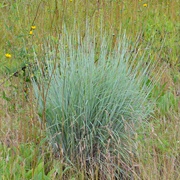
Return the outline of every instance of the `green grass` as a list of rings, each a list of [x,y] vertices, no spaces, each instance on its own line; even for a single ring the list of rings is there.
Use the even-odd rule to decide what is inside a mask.
[[[135,179],[180,179],[180,163],[179,154],[180,150],[179,109],[179,98],[176,94],[180,87],[179,65],[179,31],[180,27],[179,18],[179,4],[178,0],[168,1],[169,0],[144,1],[116,1],[102,0],[98,1],[76,0],[71,1],[67,0],[59,1],[54,0],[40,1],[33,0],[27,1],[19,0],[15,1],[3,0],[0,4],[0,50],[0,120],[1,160],[1,165],[4,169],[0,179],[24,179],[29,172],[27,179],[35,178],[34,179],[45,177],[52,170],[52,175],[51,179],[84,179],[85,172],[81,170],[82,163],[76,167],[61,161],[51,152],[51,148],[45,143],[39,145],[42,140],[47,139],[44,127],[39,121],[36,103],[29,76],[34,76],[30,66],[27,67],[25,72],[20,69],[27,64],[34,64],[34,51],[38,59],[43,59],[48,56],[43,48],[48,46],[47,42],[51,42],[52,46],[47,48],[50,58],[53,53],[52,49],[58,44],[59,38],[65,38],[64,27],[66,30],[67,34],[76,34],[78,31],[83,40],[86,33],[87,24],[89,24],[90,32],[95,32],[97,47],[101,44],[101,33],[106,34],[112,41],[108,46],[109,50],[117,46],[118,42],[118,35],[125,31],[130,45],[138,44],[130,56],[135,57],[139,48],[138,55],[135,60],[134,66],[135,68],[142,56],[158,65],[153,66],[147,82],[156,82],[158,78],[160,83],[157,83],[150,95],[156,98],[156,104],[154,109],[155,115],[148,120],[146,128],[140,126],[136,131],[136,135],[133,140],[136,146],[132,150],[136,155],[130,153],[129,157],[131,161],[131,165],[122,163],[118,166],[124,168],[126,173]],[[49,158],[52,163],[48,164],[41,149],[46,149],[51,154]],[[29,34],[32,25],[37,26],[32,35]],[[97,166],[94,173],[97,179],[100,167]],[[62,48],[67,50],[72,50],[67,43]],[[157,78],[157,73],[163,68],[162,76]],[[96,52],[97,59],[102,52],[99,48]],[[6,53],[11,54],[12,58],[5,58]],[[146,62],[144,62],[141,69],[146,68]],[[131,141],[128,141],[127,147],[131,147]],[[17,77],[12,74],[19,70]],[[33,160],[28,159],[29,156],[34,156]],[[112,173],[112,180],[115,175]],[[147,3],[147,7],[142,6]],[[129,51],[133,49],[130,46]]]

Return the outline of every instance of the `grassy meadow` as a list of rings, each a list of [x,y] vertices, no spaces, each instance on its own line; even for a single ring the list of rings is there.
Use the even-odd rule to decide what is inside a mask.
[[[2,0],[0,4],[0,114],[0,180],[35,179],[45,179],[49,180],[68,179],[72,180],[95,179],[176,180],[180,179],[180,52],[180,4],[178,0],[135,0],[131,1],[125,0],[61,0]]]

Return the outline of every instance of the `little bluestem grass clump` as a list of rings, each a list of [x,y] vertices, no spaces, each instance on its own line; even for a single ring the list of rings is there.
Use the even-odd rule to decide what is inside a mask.
[[[125,36],[121,38],[117,39],[117,44],[114,49],[110,49],[111,40],[102,37],[99,47],[94,36],[87,33],[83,39],[78,34],[76,37],[66,34],[66,39],[60,39],[58,46],[52,45],[49,41],[45,48],[46,54],[44,63],[35,56],[40,74],[38,80],[33,82],[34,91],[38,100],[40,116],[46,124],[47,130],[50,135],[50,142],[63,158],[66,162],[70,162],[80,169],[87,169],[84,171],[91,172],[92,177],[95,173],[94,168],[98,166],[100,174],[98,176],[107,178],[113,171],[116,177],[120,174],[116,169],[121,169],[122,161],[129,163],[129,151],[127,145],[133,135],[136,126],[150,116],[153,111],[153,104],[148,98],[153,85],[151,83],[147,86],[146,78],[148,66],[141,69],[142,61],[137,62],[136,59],[136,53],[133,58],[129,50],[128,42]],[[135,61],[136,61],[136,67],[134,67]]]

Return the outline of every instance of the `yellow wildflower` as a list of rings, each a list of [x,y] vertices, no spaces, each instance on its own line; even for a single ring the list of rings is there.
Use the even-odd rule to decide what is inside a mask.
[[[147,4],[143,4],[143,7],[147,7],[148,5]]]
[[[31,36],[33,33],[32,29],[29,33]]]
[[[31,29],[34,30],[36,29],[36,26],[31,26]]]
[[[11,54],[7,53],[5,54],[6,58],[11,58],[12,57]]]
[[[70,0],[71,3],[73,0]]]

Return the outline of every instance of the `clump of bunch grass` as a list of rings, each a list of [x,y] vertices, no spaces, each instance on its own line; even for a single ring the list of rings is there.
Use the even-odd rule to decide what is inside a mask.
[[[148,65],[142,68],[142,61],[136,61],[137,53],[132,56],[126,35],[117,38],[114,48],[110,48],[112,43],[111,39],[106,36],[101,36],[100,41],[96,42],[96,36],[88,33],[83,37],[66,34],[65,38],[60,38],[59,43],[55,46],[49,41],[45,48],[45,57],[42,61],[36,57],[39,74],[36,74],[37,82],[34,78],[33,84],[34,90],[38,101],[40,116],[45,123],[50,136],[50,141],[56,150],[65,162],[70,162],[78,169],[84,170],[86,175],[93,177],[104,178],[113,177],[122,176],[123,170],[127,171],[126,175],[132,173],[130,168],[129,155],[134,153],[134,148],[127,146],[132,139],[133,133],[139,123],[144,123],[146,118],[153,112],[153,103],[148,99],[152,88],[152,84],[147,82]]]

